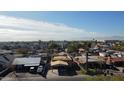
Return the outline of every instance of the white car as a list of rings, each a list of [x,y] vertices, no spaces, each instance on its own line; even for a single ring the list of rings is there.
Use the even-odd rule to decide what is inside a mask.
[[[43,69],[43,66],[41,64],[37,69],[37,73],[41,73]]]
[[[31,73],[35,73],[35,67],[30,67],[29,73],[30,72]]]

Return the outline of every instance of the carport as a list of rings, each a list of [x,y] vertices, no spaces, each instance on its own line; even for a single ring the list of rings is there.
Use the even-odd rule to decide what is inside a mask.
[[[29,58],[25,57],[23,58],[15,58],[12,64],[13,65],[15,70],[19,72],[26,72],[30,70],[30,67],[34,67],[36,69],[40,64],[41,58],[39,57],[34,57],[36,58],[32,57],[27,57]]]

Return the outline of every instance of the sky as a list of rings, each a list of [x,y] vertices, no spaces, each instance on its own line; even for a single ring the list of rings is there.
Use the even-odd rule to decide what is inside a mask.
[[[30,41],[41,40],[45,41],[52,40],[87,40],[95,38],[96,39],[124,39],[124,12],[119,12],[113,11],[115,12],[109,12],[111,11],[105,12],[106,11],[101,12],[97,11],[98,12],[84,11],[73,11],[69,12],[69,11],[64,12],[56,11],[49,11],[45,12],[41,11],[27,11],[23,12],[15,11],[12,11],[8,12],[0,12],[0,41]]]

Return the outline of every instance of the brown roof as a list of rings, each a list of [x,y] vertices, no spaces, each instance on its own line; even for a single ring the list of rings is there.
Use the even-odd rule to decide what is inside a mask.
[[[58,65],[68,65],[68,63],[64,61],[59,61],[61,60],[57,61],[53,61],[51,62],[51,66]]]
[[[111,58],[112,62],[124,62],[124,58],[112,58],[112,60]]]

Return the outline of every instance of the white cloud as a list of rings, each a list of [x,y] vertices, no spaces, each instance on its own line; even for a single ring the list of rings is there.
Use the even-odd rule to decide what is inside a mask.
[[[26,41],[24,40],[40,40],[38,39],[43,40],[76,40],[80,39],[84,37],[91,37],[92,35],[96,35],[96,33],[92,32],[88,32],[82,29],[71,27],[67,26],[67,25],[52,23],[42,21],[38,21],[29,19],[24,19],[20,18],[12,17],[1,15],[0,16],[0,40],[3,41],[7,41],[11,40],[11,41],[15,40],[14,41],[22,40]]]

